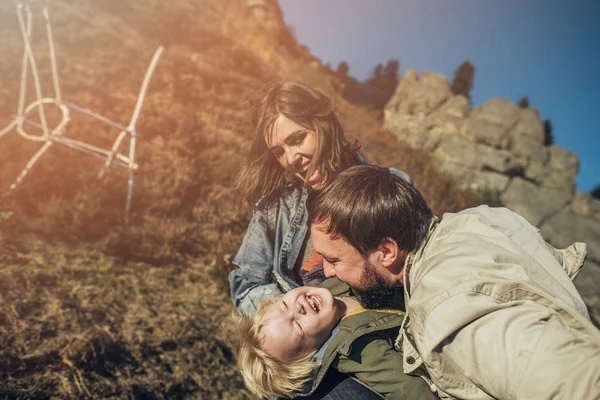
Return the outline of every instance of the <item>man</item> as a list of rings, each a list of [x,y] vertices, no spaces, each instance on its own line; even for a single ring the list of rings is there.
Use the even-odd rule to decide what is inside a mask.
[[[586,255],[585,244],[577,243],[564,250],[556,249],[544,241],[536,229],[518,215],[505,208],[476,207],[454,214],[446,213],[438,223],[417,190],[384,169],[361,166],[346,170],[328,187],[310,199],[309,211],[314,249],[324,257],[325,275],[336,276],[350,285],[366,307],[383,307],[403,289],[407,312],[396,343],[397,350],[403,350],[404,372],[422,376],[439,395],[468,399],[583,399],[600,398],[600,333],[591,323],[584,303],[571,281],[582,267]]]

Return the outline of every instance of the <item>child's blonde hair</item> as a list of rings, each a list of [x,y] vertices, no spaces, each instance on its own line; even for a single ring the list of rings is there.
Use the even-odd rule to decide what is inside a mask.
[[[261,336],[261,329],[264,325],[264,316],[268,307],[278,301],[282,297],[279,295],[265,301],[260,304],[254,316],[249,316],[236,311],[232,314],[231,319],[235,327],[240,346],[237,363],[246,386],[254,394],[260,397],[267,397],[272,395],[289,398],[299,395],[310,378],[315,365],[312,359],[317,349],[305,355],[300,354],[297,359],[282,361],[271,356],[262,349],[264,336]]]

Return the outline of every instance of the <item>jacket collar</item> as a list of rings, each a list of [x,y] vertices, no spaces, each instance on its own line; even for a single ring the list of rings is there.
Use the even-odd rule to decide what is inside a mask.
[[[416,259],[421,256],[432,235],[439,223],[438,217],[434,216],[430,223],[427,235],[416,251],[410,252],[406,259],[403,274],[405,290],[404,291],[406,314],[401,326],[400,331],[395,343],[395,346],[398,351],[402,351],[403,355],[403,367],[405,374],[414,373],[423,363],[422,359],[416,348],[414,340],[410,332],[410,298],[411,284],[410,277],[412,268]]]
[[[430,222],[427,235],[418,248],[407,255],[405,262],[405,266],[403,270],[403,280],[405,288],[405,296],[410,297],[410,273],[414,263],[415,259],[422,254],[432,235],[439,223],[439,217],[433,216]],[[405,305],[408,306],[408,303]],[[408,297],[406,300],[408,301]]]

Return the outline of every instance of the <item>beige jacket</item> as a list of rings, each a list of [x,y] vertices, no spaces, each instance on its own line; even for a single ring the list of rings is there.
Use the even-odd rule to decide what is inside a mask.
[[[407,313],[395,345],[404,351],[404,372],[422,376],[441,397],[469,399],[600,399],[600,333],[590,321],[585,304],[571,281],[582,267],[586,254],[586,244],[576,243],[564,250],[556,249],[545,242],[536,229],[520,216],[507,209],[482,206],[453,214],[444,214],[440,223],[433,222],[427,239],[418,251],[408,257],[404,272]]]

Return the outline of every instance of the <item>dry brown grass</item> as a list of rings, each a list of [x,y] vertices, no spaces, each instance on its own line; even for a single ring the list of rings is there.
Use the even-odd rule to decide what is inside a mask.
[[[359,139],[368,159],[381,165],[396,166],[409,172],[436,212],[459,209],[475,201],[470,195],[453,190],[448,180],[431,169],[427,156],[409,151],[388,132],[381,131],[380,113],[354,107],[342,101],[327,70],[306,67],[306,55],[301,48],[283,54],[297,54],[300,59],[282,58],[271,63],[221,32],[225,2],[179,0],[167,3],[156,1],[136,2],[55,0],[55,28],[65,98],[126,124],[129,119],[148,58],[159,41],[168,46],[152,81],[138,128],[141,134],[132,214],[128,225],[123,218],[126,184],[126,171],[113,167],[102,182],[95,177],[101,165],[97,160],[55,145],[18,189],[0,202],[0,398],[249,398],[234,367],[235,347],[228,328],[220,325],[232,310],[226,277],[231,267],[227,260],[239,246],[250,215],[247,210],[238,211],[231,185],[247,153],[249,137],[244,128],[243,102],[264,82],[275,77],[302,80],[336,97],[341,117],[350,137]],[[0,127],[4,125],[15,111],[20,43],[12,16],[0,13]],[[11,134],[0,139],[0,191],[6,188],[38,146]],[[118,133],[102,129],[88,119],[75,117],[65,134],[103,146],[109,145]]]
[[[179,266],[174,264],[155,266],[140,262],[123,263],[93,248],[61,248],[38,243],[29,254],[17,253],[13,260],[4,260],[0,281],[4,306],[0,313],[1,329],[0,364],[2,375],[0,394],[9,398],[22,397],[42,398],[56,396],[68,398],[83,397],[87,392],[99,397],[148,396],[155,398],[180,398],[190,394],[204,398],[243,398],[245,393],[233,367],[233,354],[228,331],[220,325],[230,311],[228,296],[211,278],[210,273],[215,267],[215,260],[199,258]]]

